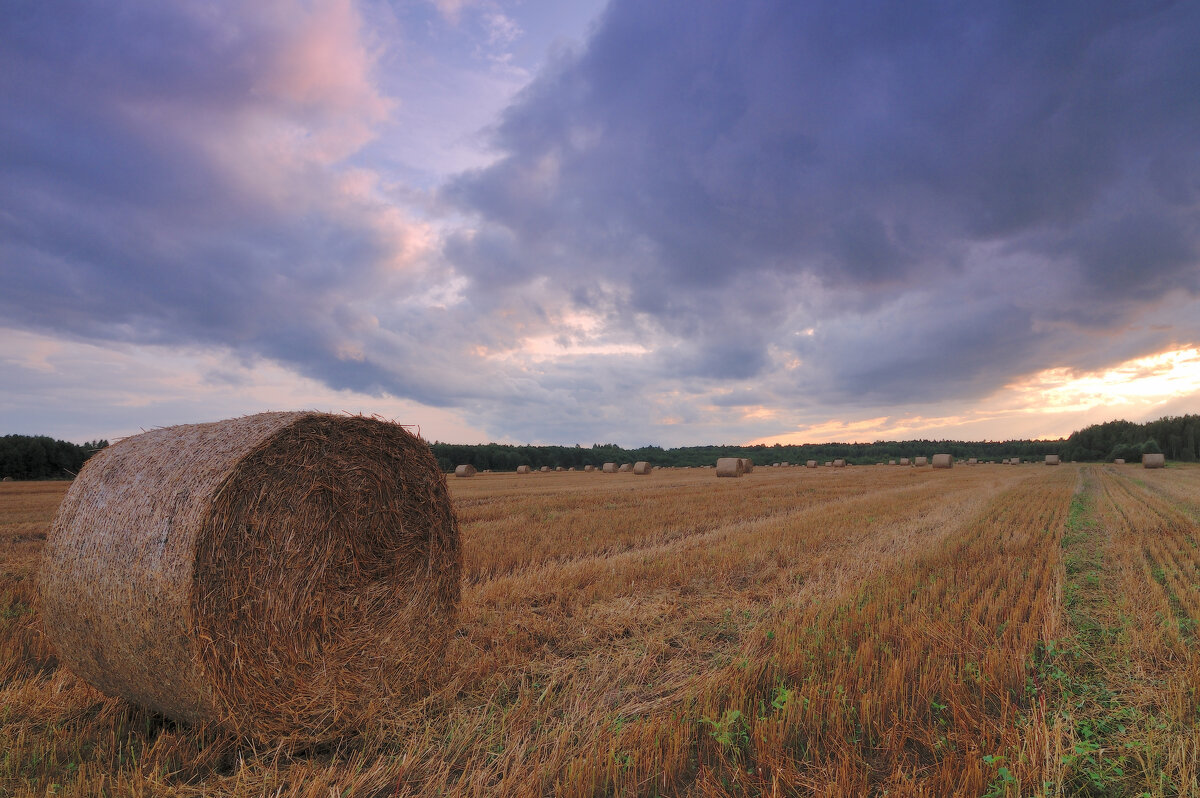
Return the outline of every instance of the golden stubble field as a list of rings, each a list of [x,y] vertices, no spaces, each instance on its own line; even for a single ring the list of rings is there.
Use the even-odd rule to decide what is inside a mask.
[[[712,470],[659,470],[649,477],[592,473],[498,474],[448,480],[463,532],[465,582],[460,618],[439,682],[427,699],[336,747],[309,750],[257,749],[215,730],[183,727],[96,692],[62,669],[38,632],[35,579],[46,530],[66,486],[57,482],[0,484],[0,795],[594,796],[599,795],[1200,795],[1196,630],[1200,612],[1200,466],[1147,471],[1135,466],[958,466],[948,471],[891,467],[757,469],[742,479],[715,479]]]

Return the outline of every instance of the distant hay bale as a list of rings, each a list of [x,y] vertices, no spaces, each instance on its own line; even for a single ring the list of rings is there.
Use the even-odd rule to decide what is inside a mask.
[[[569,472],[574,472],[577,470],[576,467],[575,467],[571,466],[573,467],[568,467],[567,470]]]
[[[748,474],[753,472],[753,463],[751,459],[747,458],[740,458],[742,461],[743,473]]]
[[[1114,464],[1120,465],[1124,465],[1126,461],[1122,458],[1117,458],[1114,460]]]
[[[899,461],[899,465],[904,466],[910,465],[910,459],[908,458],[900,458]]]
[[[475,476],[477,472],[476,468],[473,465],[467,464],[459,465],[455,468],[455,476],[461,478],[467,478]]]
[[[633,465],[629,463],[621,464],[618,470],[621,473],[625,473],[632,472],[633,468]]]
[[[892,465],[893,466],[897,464],[897,461],[894,459],[892,459],[888,461],[888,465]]]
[[[616,463],[609,462],[603,464],[602,469],[602,473],[617,473],[618,468]]]
[[[918,456],[913,459],[913,466],[920,467],[928,465],[928,458],[924,456]]]
[[[1053,454],[1046,454],[1045,457],[1045,465],[1060,465],[1060,456]]]
[[[832,460],[832,467],[837,468],[844,468],[846,465],[846,460],[840,458]]]
[[[158,429],[119,441],[90,458],[64,497],[45,546],[40,584],[44,630],[65,666],[100,690],[184,722],[216,722],[252,739],[309,743],[332,739],[415,697],[433,673],[456,621],[461,565],[458,528],[441,471],[427,444],[398,425],[368,418],[294,412],[261,414],[219,422]]]
[[[633,465],[633,473],[636,475],[649,475],[652,471],[651,465],[645,461],[639,461]]]
[[[527,465],[522,465],[517,467],[516,472],[518,474],[527,474],[531,473],[531,467]]]
[[[741,458],[719,458],[716,462],[716,476],[721,477],[741,477],[744,472],[744,466]]]
[[[539,470],[540,472],[545,473],[551,472],[551,468],[548,466],[542,466]]]
[[[832,461],[825,461],[824,464],[825,467],[830,467],[833,465]]]
[[[559,466],[554,469],[555,472],[564,472],[566,471],[565,467]]]
[[[1165,455],[1161,453],[1147,453],[1142,455],[1142,463],[1143,467],[1148,469],[1165,468]]]
[[[14,481],[12,476],[6,476],[1,479],[0,478],[0,482],[10,482]]]
[[[584,467],[584,471],[587,472],[593,472],[595,469],[595,467],[591,465],[585,465]]]
[[[977,465],[979,462],[977,458],[968,458],[966,462],[967,465]]]
[[[932,459],[932,467],[936,469],[948,469],[953,467],[954,459],[952,455],[948,454],[935,454]]]
[[[818,464],[816,460],[806,460],[806,468],[817,468]]]

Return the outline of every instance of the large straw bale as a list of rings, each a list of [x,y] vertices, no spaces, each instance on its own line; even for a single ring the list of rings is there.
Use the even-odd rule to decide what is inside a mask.
[[[516,472],[518,474],[527,474],[531,473],[531,467],[527,465],[522,465],[517,467]]]
[[[1060,460],[1060,456],[1055,454],[1046,454],[1045,457],[1045,465],[1059,465],[1061,461]]]
[[[548,466],[544,466],[540,467],[539,472],[543,473],[547,473],[551,472],[551,468]]]
[[[816,460],[806,460],[806,468],[817,468],[818,464]]]
[[[585,465],[584,467],[584,471],[587,472],[591,472],[595,470],[594,466],[590,465]]]
[[[477,472],[476,468],[472,465],[468,464],[464,464],[456,467],[455,472],[455,476],[461,478],[467,478],[475,476]]]
[[[971,457],[973,458],[968,458],[966,462],[967,465],[977,465],[979,462],[977,458]]]
[[[633,465],[629,463],[624,463],[619,467],[618,471],[624,473],[633,472]]]
[[[565,472],[567,468],[560,466],[556,467],[555,467],[554,471],[557,472]]]
[[[928,465],[928,458],[924,456],[918,456],[913,459],[913,466],[920,467]]]
[[[645,461],[639,461],[633,465],[633,473],[636,475],[649,475],[652,471],[651,465]]]
[[[719,477],[741,477],[744,472],[744,466],[741,458],[719,458],[716,462],[716,475]]]
[[[186,723],[215,721],[251,739],[311,742],[332,739],[423,691],[455,622],[461,567],[458,530],[443,476],[428,446],[401,426],[369,418],[295,412],[262,414],[219,422],[158,429],[122,440],[91,457],[65,495],[45,546],[41,578],[43,628],[65,665],[99,689]]]
[[[603,473],[617,473],[618,468],[616,463],[611,462],[603,463],[602,470]]]
[[[1142,455],[1142,461],[1143,467],[1148,469],[1165,468],[1165,455],[1161,453],[1147,453]]]
[[[932,459],[932,467],[936,469],[948,469],[953,467],[954,459],[952,455],[942,453],[944,454],[935,454]]]
[[[1117,458],[1114,460],[1114,464],[1120,465],[1124,465],[1126,461],[1122,458]]]
[[[832,467],[837,468],[843,468],[847,465],[845,459],[838,458],[832,461]]]
[[[746,474],[752,473],[753,469],[753,461],[749,458],[740,458],[742,461],[743,473]]]

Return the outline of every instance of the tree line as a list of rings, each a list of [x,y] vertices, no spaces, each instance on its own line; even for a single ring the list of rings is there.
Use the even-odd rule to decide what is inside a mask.
[[[970,441],[933,440],[879,441],[868,443],[779,444],[746,446],[730,445],[689,446],[665,449],[654,445],[628,449],[612,444],[598,444],[588,447],[513,445],[495,443],[468,445],[435,442],[430,445],[443,471],[452,471],[456,465],[470,464],[479,470],[514,471],[519,465],[581,468],[587,465],[599,466],[606,462],[630,463],[644,460],[657,467],[713,465],[719,457],[747,457],[760,466],[778,462],[803,463],[810,459],[822,462],[839,458],[861,465],[948,452],[957,459],[997,460],[1016,457],[1039,461],[1047,454],[1058,454],[1064,461],[1097,462],[1121,458],[1134,463],[1146,452],[1163,452],[1169,460],[1188,462],[1200,461],[1200,415],[1183,415],[1140,424],[1116,420],[1083,428],[1064,439],[1044,440]]]
[[[92,454],[109,445],[107,440],[91,441],[80,445],[44,436],[33,436],[11,434],[0,437],[0,478],[9,477],[15,480],[70,479],[80,470],[83,464]]]
[[[1161,452],[1171,461],[1200,462],[1200,414],[1162,418],[1142,424],[1119,420],[1088,426],[1061,440],[964,441],[932,440],[889,441],[784,445],[711,445],[668,448],[649,446],[627,449],[610,443],[585,447],[490,444],[466,445],[435,442],[430,445],[442,471],[452,471],[456,465],[471,464],[480,470],[513,471],[520,465],[576,468],[608,462],[627,463],[646,461],[657,467],[711,465],[720,457],[747,457],[760,466],[782,461],[800,465],[810,459],[822,462],[839,458],[861,465],[948,452],[957,459],[997,460],[1006,458],[1041,459],[1047,454],[1059,454],[1064,461],[1097,462],[1121,458],[1136,463],[1143,453]],[[92,454],[109,445],[107,440],[90,441],[80,445],[43,436],[7,435],[0,437],[0,476],[23,480],[72,478]]]

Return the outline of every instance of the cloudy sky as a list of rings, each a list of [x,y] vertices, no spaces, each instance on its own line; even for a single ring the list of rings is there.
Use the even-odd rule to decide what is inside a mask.
[[[1200,411],[1200,4],[1183,2],[943,2],[599,0],[262,0],[258,2],[10,0],[0,18],[0,433],[48,434],[77,441],[270,409],[307,408],[382,414],[444,441],[626,444],[1061,436],[1092,422]]]

